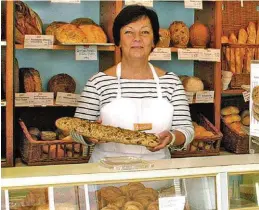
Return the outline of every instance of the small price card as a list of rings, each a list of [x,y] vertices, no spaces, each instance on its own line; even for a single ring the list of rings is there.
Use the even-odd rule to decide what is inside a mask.
[[[242,92],[245,103],[246,102],[250,101],[250,92],[246,91],[245,91],[243,92]]]
[[[24,48],[33,49],[53,49],[53,42],[54,38],[53,35],[25,35],[24,44]]]
[[[159,200],[159,209],[164,210],[184,210],[185,202],[186,199],[185,196],[176,196],[174,197],[160,197]]]
[[[78,60],[97,60],[97,46],[76,46],[75,53],[75,59]]]
[[[56,103],[57,105],[70,106],[76,106],[78,105],[78,101],[80,96],[79,94],[67,93],[61,92],[57,92]]]
[[[198,60],[203,61],[209,61],[216,62],[220,62],[220,55],[221,57],[220,49],[199,49],[199,51]]]
[[[34,94],[33,101],[33,105],[36,106],[46,106],[53,105],[54,101],[54,93],[52,92],[35,92]]]
[[[194,95],[194,93],[192,92],[185,92],[187,97],[188,103],[191,104],[193,103]]]
[[[129,5],[138,4],[148,7],[153,7],[153,0],[125,0],[125,5]]]
[[[185,8],[198,9],[203,9],[203,5],[202,0],[184,0],[184,6]]]
[[[214,101],[214,91],[198,91],[200,92],[196,92],[196,103],[213,103]]]
[[[171,60],[171,48],[155,48],[151,54],[150,55],[149,60]]]
[[[51,3],[80,3],[80,0],[51,0]]]
[[[15,93],[15,106],[18,107],[22,107],[33,106],[33,101],[34,93],[30,92],[31,93]]]
[[[196,60],[198,59],[199,49],[193,49],[191,48],[181,49],[182,48],[178,49],[178,59],[181,60]]]

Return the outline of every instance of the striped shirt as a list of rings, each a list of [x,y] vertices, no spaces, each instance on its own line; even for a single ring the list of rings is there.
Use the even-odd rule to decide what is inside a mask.
[[[85,86],[80,98],[78,106],[75,113],[75,117],[86,119],[90,121],[96,121],[100,114],[100,109],[105,105],[109,103],[117,97],[118,84],[117,77],[110,76],[102,72],[99,72],[89,79]],[[174,113],[171,130],[177,130],[183,133],[186,138],[185,147],[193,140],[194,132],[190,115],[189,106],[187,98],[184,89],[180,80],[177,75],[171,72],[167,72],[167,73],[159,78],[159,82],[161,87],[162,93],[162,97],[172,104],[174,108]],[[158,98],[157,93],[156,82],[152,79],[141,80],[133,79],[121,79],[121,93],[122,97],[127,98],[135,98],[139,99],[146,98]]]

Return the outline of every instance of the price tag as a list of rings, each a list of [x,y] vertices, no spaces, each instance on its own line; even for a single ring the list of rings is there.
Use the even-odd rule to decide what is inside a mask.
[[[76,46],[75,52],[76,54],[75,56],[76,60],[97,60],[97,46]]]
[[[57,92],[56,103],[58,105],[70,106],[74,106],[76,107],[78,105],[78,101],[80,96],[79,94],[67,93],[61,92]]]
[[[30,92],[31,93],[15,93],[15,106],[18,107],[22,107],[33,106],[33,101],[34,93]]]
[[[35,49],[53,49],[53,42],[54,38],[53,35],[25,35],[24,44],[24,48]]]
[[[171,48],[155,48],[151,54],[150,53],[149,60],[171,60]]]
[[[198,60],[203,61],[207,61],[220,62],[220,55],[221,57],[220,49],[199,49],[199,51]]]
[[[213,103],[214,101],[214,91],[198,91],[200,92],[196,92],[196,103]]]
[[[173,197],[163,197],[159,198],[159,209],[164,210],[184,210],[185,202],[185,196],[177,196]]]
[[[198,60],[199,49],[185,48],[187,49],[178,49],[178,59],[181,60]]]
[[[51,0],[51,3],[80,3],[80,0]]]
[[[6,101],[1,101],[1,106],[6,106]]]
[[[34,106],[46,106],[53,105],[54,101],[54,93],[52,92],[36,92],[34,93],[33,102]]]
[[[198,9],[203,9],[203,5],[202,0],[184,0],[184,6],[185,8]]]
[[[245,91],[243,92],[242,92],[245,103],[246,102],[250,101],[250,92],[246,91]]]
[[[138,4],[148,7],[153,7],[153,0],[125,0],[125,5],[129,5]]]
[[[188,103],[191,104],[193,103],[194,95],[194,93],[192,92],[185,92],[187,97]]]

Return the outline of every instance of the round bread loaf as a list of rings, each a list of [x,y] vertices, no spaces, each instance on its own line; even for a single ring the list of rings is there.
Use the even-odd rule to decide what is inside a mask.
[[[76,88],[76,84],[74,80],[70,75],[61,73],[63,74],[54,75],[49,81],[48,84],[48,91],[52,92],[56,95],[58,91],[59,92],[74,93]]]
[[[183,80],[183,84],[185,91],[190,92],[194,92],[203,91],[204,89],[204,85],[200,78],[192,76],[193,77],[188,77]]]
[[[170,26],[169,28],[171,37],[171,41],[173,45],[173,46],[178,47],[187,47],[187,45],[189,41],[189,30],[185,23],[181,21],[174,21]]]
[[[47,26],[46,31],[45,29],[45,34],[48,35],[53,35],[54,37],[54,43],[58,43],[57,42],[55,35],[56,30],[61,26],[67,24],[66,22],[59,21],[55,21],[53,22]]]
[[[107,37],[103,30],[100,26],[96,25],[92,25],[88,24],[89,25],[80,25],[79,28],[80,29],[82,30],[86,37],[88,43],[107,43]]]
[[[190,28],[190,42],[192,46],[192,47],[197,48],[205,48],[209,42],[210,40],[210,33],[208,27],[203,24],[196,22]]]
[[[92,19],[88,18],[77,18],[73,20],[72,19],[71,24],[78,26],[82,25],[86,25],[90,24],[91,25],[97,25]]]
[[[169,47],[170,43],[170,31],[167,29],[160,28],[159,31],[159,41],[156,46],[157,47],[161,48],[165,48]]]

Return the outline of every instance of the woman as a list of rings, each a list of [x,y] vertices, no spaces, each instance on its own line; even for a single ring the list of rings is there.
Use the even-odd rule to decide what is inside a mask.
[[[80,99],[79,104],[76,110],[75,117],[86,119],[92,121],[100,120],[103,125],[109,125],[133,130],[137,127],[145,126],[145,132],[152,133],[156,133],[159,137],[159,145],[154,148],[147,148],[143,146],[135,145],[128,145],[116,143],[107,143],[99,142],[95,139],[89,139],[96,145],[91,157],[90,162],[98,162],[101,158],[109,156],[131,156],[140,157],[147,160],[162,159],[170,158],[168,146],[176,146],[184,148],[191,142],[194,133],[190,115],[188,102],[181,82],[177,76],[173,73],[169,73],[157,67],[153,67],[148,61],[149,56],[159,39],[159,24],[157,15],[153,10],[137,5],[132,5],[124,8],[115,19],[113,27],[113,33],[115,44],[120,47],[122,55],[122,59],[120,63],[104,71],[96,74],[88,80]]]

